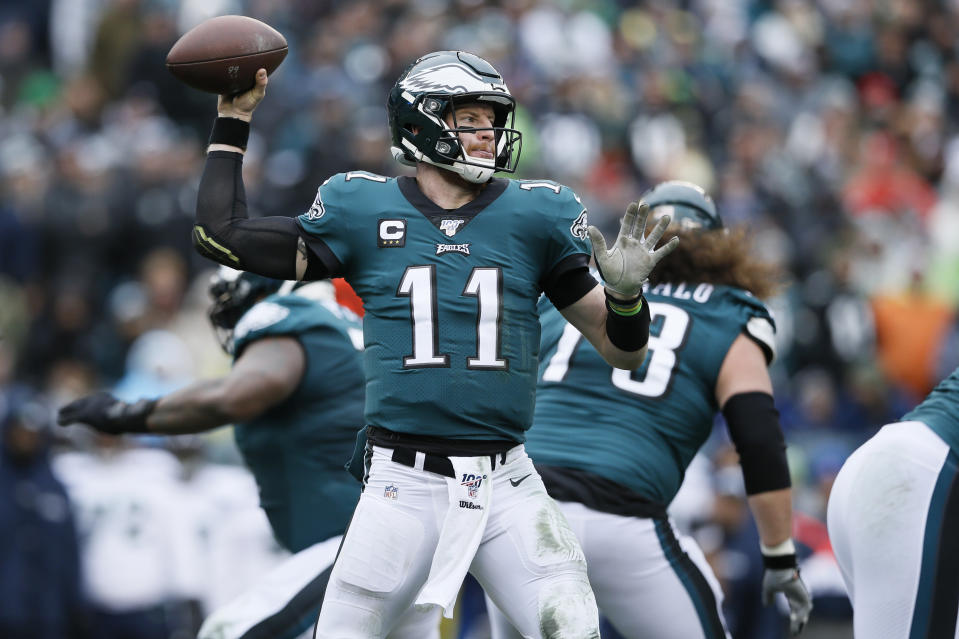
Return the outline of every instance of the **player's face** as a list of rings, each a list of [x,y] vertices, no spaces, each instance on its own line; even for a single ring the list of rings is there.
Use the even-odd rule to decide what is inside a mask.
[[[492,129],[495,115],[493,108],[487,105],[477,103],[458,105],[453,111],[446,116],[447,125],[451,127],[483,129],[471,133],[463,132],[457,134],[468,156],[475,158],[492,162],[495,156],[495,135]]]

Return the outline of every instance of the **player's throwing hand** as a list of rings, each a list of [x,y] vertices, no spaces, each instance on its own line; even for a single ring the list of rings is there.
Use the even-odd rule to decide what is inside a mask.
[[[265,69],[259,69],[255,77],[255,85],[247,91],[234,96],[224,95],[218,95],[218,116],[223,117],[230,117],[239,119],[249,122],[256,107],[265,96],[266,86],[268,82],[268,76]]]
[[[643,284],[659,261],[675,249],[679,242],[679,238],[675,237],[658,249],[654,249],[670,222],[670,216],[663,215],[646,238],[645,231],[649,210],[648,205],[644,202],[633,202],[628,205],[615,244],[608,250],[602,233],[594,225],[587,228],[597,266],[609,292],[624,299],[636,298],[641,294]]]

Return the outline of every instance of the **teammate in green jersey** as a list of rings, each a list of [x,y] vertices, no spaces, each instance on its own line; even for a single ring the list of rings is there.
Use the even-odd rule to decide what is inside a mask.
[[[360,354],[362,330],[360,318],[335,302],[332,284],[326,281],[307,284],[289,293],[294,284],[221,267],[210,286],[214,302],[210,316],[225,348],[235,356],[231,372],[223,378],[198,382],[164,397],[127,404],[104,392],[78,399],[59,410],[60,424],[83,423],[109,434],[132,433],[169,434],[196,433],[234,422],[236,442],[258,485],[262,505],[278,542],[293,555],[254,587],[206,618],[198,639],[293,639],[309,628],[317,616],[334,559],[361,488],[342,468],[350,456],[362,415],[364,379]],[[389,637],[407,639],[438,637],[439,615],[410,612]]]
[[[440,606],[449,617],[463,577],[470,570],[527,637],[598,637],[598,617],[581,550],[554,502],[549,498],[522,445],[531,420],[539,347],[538,298],[543,292],[613,366],[636,368],[645,356],[649,317],[641,286],[652,269],[676,244],[654,249],[669,220],[644,233],[647,209],[635,203],[629,206],[616,241],[609,250],[600,231],[588,226],[585,207],[571,190],[548,180],[524,181],[493,178],[495,171],[513,172],[520,153],[520,132],[513,128],[515,103],[499,73],[487,61],[466,52],[440,51],[422,57],[405,70],[389,94],[387,109],[395,159],[417,168],[415,177],[392,178],[353,170],[328,179],[307,211],[296,219],[283,217],[247,218],[240,166],[253,110],[265,94],[267,76],[261,69],[255,88],[237,97],[221,96],[199,194],[194,235],[196,248],[211,259],[269,276],[293,280],[343,275],[364,301],[367,449],[366,483],[331,577],[315,634],[339,639],[383,637],[409,607]],[[606,281],[602,288],[589,273],[590,242]]]
[[[854,636],[881,639],[902,639],[924,637],[959,638],[959,369],[955,370],[899,422],[886,425],[846,460],[836,478],[830,494],[827,513],[828,533],[853,607]]]
[[[631,639],[687,639],[728,637],[720,607],[721,595],[717,581],[694,539],[676,532],[665,511],[680,487],[687,467],[710,435],[717,411],[724,414],[741,459],[749,503],[759,528],[766,565],[764,598],[784,591],[792,610],[792,630],[798,633],[810,613],[809,597],[799,577],[791,535],[790,477],[766,364],[774,357],[774,323],[760,298],[772,293],[774,282],[770,268],[754,261],[744,233],[725,229],[712,201],[702,189],[685,181],[661,183],[643,195],[653,215],[670,214],[674,223],[666,233],[683,237],[678,250],[652,272],[646,293],[652,317],[647,358],[641,367],[611,368],[546,299],[541,302],[543,334],[534,423],[526,443],[549,492],[560,504],[585,551],[590,580],[600,608],[619,632]],[[494,610],[495,639],[515,636]]]

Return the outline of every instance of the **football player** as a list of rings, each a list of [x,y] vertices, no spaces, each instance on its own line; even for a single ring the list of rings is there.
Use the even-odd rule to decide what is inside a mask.
[[[78,399],[59,410],[59,424],[82,423],[108,434],[135,433],[166,434],[198,433],[233,422],[236,442],[258,485],[262,505],[278,542],[293,555],[254,587],[206,618],[198,639],[252,639],[259,637],[294,639],[310,627],[317,617],[334,559],[359,493],[359,486],[342,467],[351,455],[362,413],[364,386],[361,357],[362,324],[357,315],[337,304],[331,282],[313,282],[290,291],[295,284],[221,267],[212,280],[210,291],[214,301],[209,315],[225,349],[235,356],[231,372],[223,378],[198,382],[161,398],[125,403],[104,392]],[[408,639],[438,637],[439,615],[410,612],[390,637]]]
[[[774,323],[761,299],[774,291],[773,270],[754,261],[745,233],[726,230],[709,195],[689,182],[672,181],[659,184],[641,196],[653,216],[669,215],[673,222],[666,235],[682,237],[678,250],[652,272],[646,294],[652,316],[647,358],[641,367],[611,368],[547,300],[541,301],[542,342],[534,421],[526,446],[550,494],[557,499],[585,552],[590,580],[600,609],[619,632],[632,639],[720,639],[729,636],[721,611],[722,593],[696,541],[676,531],[666,512],[694,456],[709,437],[717,412],[722,412],[740,457],[749,505],[758,525],[765,568],[762,597],[768,602],[779,591],[789,600],[792,633],[800,632],[810,613],[810,598],[799,576],[791,531],[791,489],[784,443],[766,365],[774,358]],[[499,613],[492,612],[495,639],[516,636]]]
[[[636,368],[645,356],[649,317],[641,286],[652,269],[676,244],[655,248],[668,219],[644,236],[646,209],[629,205],[616,243],[608,251],[600,231],[588,226],[586,209],[571,190],[555,182],[497,179],[493,173],[514,171],[520,152],[520,132],[513,127],[515,102],[499,73],[487,61],[467,52],[443,51],[422,56],[405,70],[389,94],[387,108],[395,159],[416,168],[416,177],[388,177],[355,170],[335,175],[322,184],[312,205],[300,217],[247,218],[241,168],[252,112],[265,93],[267,74],[260,70],[255,88],[235,98],[221,95],[199,193],[194,234],[196,248],[211,259],[273,277],[304,280],[343,275],[364,301],[367,449],[366,483],[331,576],[316,632],[318,637],[383,637],[409,606],[442,608],[448,617],[465,574],[470,570],[527,637],[598,637],[598,617],[581,550],[554,502],[549,498],[522,445],[531,420],[539,344],[537,300],[543,291],[610,363],[623,368]],[[588,269],[591,242],[607,279],[600,287]]]
[[[873,639],[959,638],[959,429],[959,368],[954,371],[899,422],[885,425],[846,460],[834,481],[828,502],[827,521],[829,535],[853,609],[854,636]]]

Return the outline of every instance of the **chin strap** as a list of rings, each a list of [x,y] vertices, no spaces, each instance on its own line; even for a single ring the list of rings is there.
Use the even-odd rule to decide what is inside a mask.
[[[470,164],[466,164],[461,161],[456,161],[451,165],[438,163],[430,159],[417,149],[409,150],[417,160],[411,161],[404,150],[392,145],[391,152],[396,161],[407,166],[416,166],[418,162],[425,162],[442,169],[450,171],[459,175],[468,181],[475,184],[481,184],[489,181],[497,169],[493,167],[484,167]]]
[[[399,147],[391,146],[391,153],[395,161],[407,166],[416,166],[417,162],[409,159],[404,150]]]

